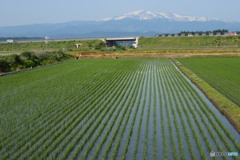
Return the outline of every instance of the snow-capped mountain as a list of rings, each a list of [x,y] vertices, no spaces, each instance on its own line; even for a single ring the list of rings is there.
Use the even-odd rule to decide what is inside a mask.
[[[136,11],[125,14],[122,16],[120,16],[112,18],[107,18],[103,19],[103,21],[118,20],[130,19],[145,20],[160,19],[164,19],[170,21],[189,21],[187,22],[196,21],[203,22],[215,20],[219,20],[215,18],[199,17],[189,16],[185,16],[178,14],[174,13],[158,12],[154,12],[150,11],[140,10],[141,11]]]
[[[201,17],[185,16],[174,13],[154,12],[141,10],[128,13],[118,17],[108,18],[103,20],[89,21],[78,21],[62,23],[52,24],[39,24],[16,26],[8,26],[0,27],[0,37],[22,37],[26,36],[31,37],[44,37],[47,35],[51,38],[63,38],[86,37],[111,37],[134,36],[154,36],[154,34],[165,33],[177,33],[183,31],[209,31],[219,29],[226,29],[230,31],[240,31],[240,23],[236,22],[229,22],[216,19],[212,18]]]

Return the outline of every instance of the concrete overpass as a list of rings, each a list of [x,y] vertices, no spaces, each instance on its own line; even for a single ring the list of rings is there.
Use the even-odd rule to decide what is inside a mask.
[[[54,39],[36,39],[18,40],[14,40],[14,43],[19,43],[36,42],[46,42],[44,43],[55,41],[65,41],[82,40],[102,40],[106,42],[109,47],[116,46],[116,45],[132,47],[137,48],[138,46],[138,41],[139,37],[129,37],[113,38],[109,38],[97,37],[91,38],[84,37],[86,38],[72,38]],[[7,41],[5,39],[4,41],[0,41],[0,43],[7,43]]]
[[[108,47],[112,47],[117,45],[124,46],[132,47],[137,48],[138,46],[138,41],[139,37],[123,37],[121,38],[106,38],[105,41],[106,42]]]

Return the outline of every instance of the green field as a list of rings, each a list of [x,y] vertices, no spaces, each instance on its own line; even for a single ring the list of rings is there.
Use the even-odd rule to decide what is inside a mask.
[[[142,49],[147,48],[148,50],[162,48],[171,49],[188,48],[186,49],[197,48],[239,48],[240,46],[240,36],[202,36],[196,37],[198,36],[194,37],[140,37],[138,47],[139,45],[139,50],[144,50]],[[91,51],[93,52],[92,48],[102,48],[98,45],[104,41],[98,40],[70,40],[68,41],[50,41],[46,44],[45,42],[37,42],[15,43],[0,43],[0,54],[2,50],[3,52],[9,51],[14,51],[35,50],[50,50],[63,49],[68,50],[87,51]],[[76,43],[80,43],[83,45],[78,49],[77,49],[75,44],[78,44]],[[103,47],[104,52],[108,51],[107,49]]]
[[[141,37],[139,40],[139,47],[154,48],[162,48],[166,47],[181,48],[189,48],[208,47],[240,47],[240,36],[199,36],[194,37],[153,37],[149,38]]]
[[[220,92],[239,106],[240,106],[240,58],[188,58],[184,59],[178,59],[182,64],[191,70]]]
[[[0,43],[0,51],[15,51],[34,50],[51,50],[68,49],[66,50],[76,49],[76,45],[74,44],[78,44],[81,43],[82,45],[81,49],[84,50],[93,48],[98,46],[102,41],[100,40],[70,40],[68,41],[50,41],[46,44],[45,42],[34,42],[16,43]]]
[[[125,60],[121,59],[115,60],[109,59],[107,60],[79,60],[11,75],[0,77],[0,159],[119,159],[210,159],[209,152],[213,151],[232,152],[240,152],[240,136],[229,123],[216,109],[175,67],[168,59],[147,60],[143,59]]]

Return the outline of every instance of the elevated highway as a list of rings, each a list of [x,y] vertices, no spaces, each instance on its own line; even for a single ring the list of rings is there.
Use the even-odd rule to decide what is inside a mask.
[[[108,46],[110,47],[118,45],[123,46],[127,46],[131,47],[129,46],[136,48],[138,47],[138,41],[139,37],[122,37],[118,38],[106,38],[105,40]]]

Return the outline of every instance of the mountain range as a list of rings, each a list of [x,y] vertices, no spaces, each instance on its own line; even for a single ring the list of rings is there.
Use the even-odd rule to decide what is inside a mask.
[[[121,16],[110,18],[106,18],[101,20],[89,21],[73,21],[64,23],[48,24],[38,24],[15,26],[4,26],[0,27],[0,37],[43,37],[47,36],[51,38],[66,38],[89,37],[112,37],[135,36],[153,36],[160,33],[177,33],[183,31],[206,31],[220,29],[226,29],[230,31],[240,31],[240,22],[230,22],[214,18],[203,17],[185,16],[178,14],[174,13],[158,12],[154,12],[141,10],[128,13]]]

